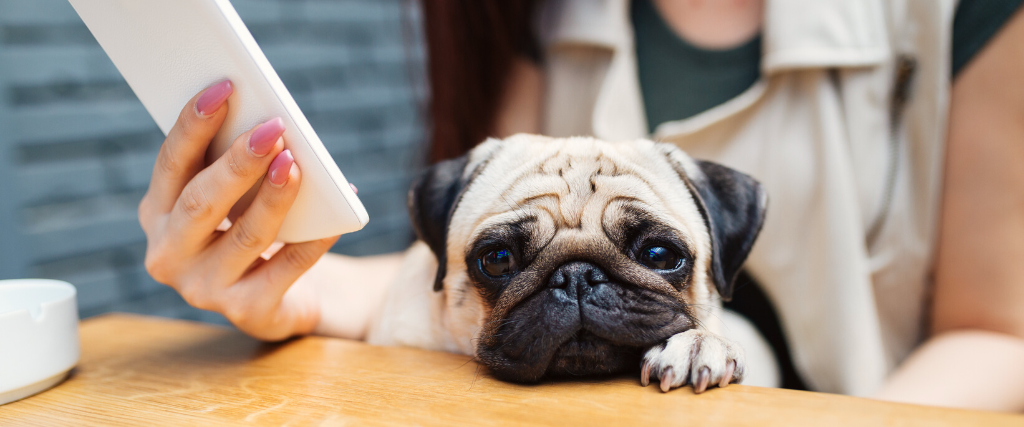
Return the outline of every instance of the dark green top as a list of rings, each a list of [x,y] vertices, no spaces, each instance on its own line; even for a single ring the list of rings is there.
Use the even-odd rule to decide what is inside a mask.
[[[760,36],[738,47],[725,50],[710,50],[696,47],[679,37],[660,16],[651,0],[633,0],[631,4],[631,18],[634,29],[640,83],[650,133],[663,122],[688,118],[734,98],[752,85],[760,77],[761,40]],[[1024,0],[962,0],[956,10],[953,29],[952,73],[954,77],[998,30]]]

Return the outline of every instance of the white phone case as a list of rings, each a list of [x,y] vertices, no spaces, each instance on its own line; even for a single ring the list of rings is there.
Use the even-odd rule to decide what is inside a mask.
[[[282,117],[287,127],[283,139],[301,168],[302,178],[299,193],[276,238],[284,242],[302,242],[357,231],[368,222],[368,215],[328,152],[228,0],[69,0],[72,5],[166,136],[174,124],[182,108],[199,91],[224,79],[232,80],[234,92],[229,99],[230,112],[222,128],[212,143],[210,155],[218,156],[226,150],[237,136],[255,126],[276,116]]]

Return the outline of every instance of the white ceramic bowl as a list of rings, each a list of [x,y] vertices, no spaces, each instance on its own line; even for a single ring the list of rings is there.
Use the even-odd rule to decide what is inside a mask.
[[[71,284],[62,281],[41,279],[0,280],[0,405],[27,397],[47,389],[63,380],[78,361],[80,355],[76,290]]]

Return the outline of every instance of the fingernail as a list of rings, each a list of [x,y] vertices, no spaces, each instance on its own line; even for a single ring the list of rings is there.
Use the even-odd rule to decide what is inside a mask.
[[[354,184],[350,183],[349,184],[351,188],[354,193],[358,194],[358,190],[356,186]]]
[[[288,181],[291,167],[294,163],[294,159],[290,151],[286,149],[279,154],[277,156],[271,163],[268,175],[270,182],[276,186],[282,186]]]
[[[278,117],[270,120],[261,125],[254,130],[250,137],[249,146],[252,153],[258,156],[263,156],[269,153],[278,139],[280,138],[284,131],[284,124],[282,119]]]
[[[224,103],[233,92],[233,86],[228,79],[206,89],[196,102],[196,109],[197,113],[203,116],[207,116],[217,111]]]

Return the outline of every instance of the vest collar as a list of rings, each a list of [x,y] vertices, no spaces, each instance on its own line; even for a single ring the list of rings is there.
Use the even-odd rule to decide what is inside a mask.
[[[763,34],[763,48],[762,69],[767,75],[784,69],[861,67],[881,64],[890,54],[889,40],[882,0],[766,0]]]
[[[763,49],[762,70],[768,74],[783,70],[805,68],[859,67],[879,64],[890,55],[890,50],[883,0],[765,0],[765,17],[762,31]],[[629,18],[629,0],[549,0],[541,15],[541,39],[547,46],[560,45],[587,45],[615,50],[633,48],[632,27]]]
[[[812,68],[860,67],[880,64],[890,55],[883,0],[765,0],[765,20],[762,32],[763,47],[762,72],[767,76],[781,71]],[[578,47],[612,50],[612,55],[607,74],[599,90],[592,117],[591,133],[600,138],[610,140],[624,140],[649,136],[636,66],[633,31],[629,16],[629,0],[547,0],[539,18],[539,38],[551,55],[560,49]],[[755,103],[765,91],[764,85],[757,85],[741,98],[685,120],[659,125],[658,135],[665,136],[669,133],[692,132],[728,117]]]

